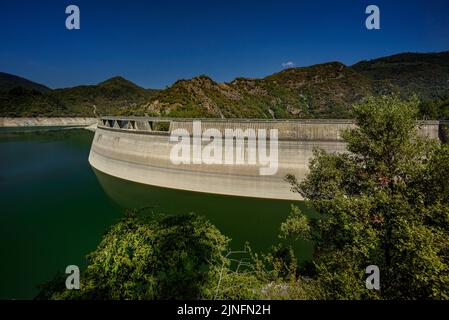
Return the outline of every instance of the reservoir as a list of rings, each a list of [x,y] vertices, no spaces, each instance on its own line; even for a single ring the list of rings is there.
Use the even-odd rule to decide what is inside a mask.
[[[94,169],[89,164],[88,159],[94,133],[81,129],[63,130],[13,133],[4,131],[0,132],[0,199],[2,208],[0,212],[0,299],[32,299],[38,292],[37,286],[51,279],[58,271],[63,272],[67,265],[85,266],[85,256],[95,249],[105,231],[121,217],[127,208],[146,208],[156,213],[177,214],[193,212],[206,216],[223,234],[231,238],[231,249],[240,251],[247,240],[255,251],[262,251],[279,242],[278,236],[280,224],[287,216],[294,200],[276,200],[229,196],[163,188],[144,185],[110,176]],[[307,259],[311,253],[311,244],[301,243],[295,247],[299,260]],[[295,202],[306,209],[303,203]]]

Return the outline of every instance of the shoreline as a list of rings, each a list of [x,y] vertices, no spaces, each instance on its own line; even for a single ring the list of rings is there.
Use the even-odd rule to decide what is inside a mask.
[[[48,127],[89,127],[97,125],[97,118],[83,117],[20,117],[16,118],[10,117],[0,117],[0,128],[17,128]]]

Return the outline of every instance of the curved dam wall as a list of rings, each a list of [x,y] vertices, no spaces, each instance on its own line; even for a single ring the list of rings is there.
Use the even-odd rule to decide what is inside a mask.
[[[175,119],[145,118],[121,118],[107,117],[99,120],[89,156],[89,162],[97,170],[116,177],[140,183],[162,187],[200,192],[237,196],[292,200],[300,199],[299,195],[290,191],[290,186],[283,178],[288,174],[294,174],[300,181],[307,174],[309,162],[314,148],[318,147],[329,152],[343,152],[347,150],[340,134],[341,130],[353,127],[353,122],[349,120],[275,120],[269,121],[257,120]],[[174,163],[170,156],[176,146],[182,138],[170,139],[170,136],[178,132],[188,133],[189,153],[194,158],[195,143],[199,143],[202,151],[210,143],[211,139],[204,139],[204,134],[209,128],[225,136],[227,132],[234,132],[235,136],[232,152],[235,161],[238,152],[244,161],[239,163],[226,164],[224,151],[221,157],[222,163],[207,164],[203,162],[197,163],[193,160],[188,163]],[[261,174],[261,168],[268,168],[266,163],[251,163],[251,153],[259,155],[254,148],[259,149],[259,144],[253,145],[243,138],[243,148],[238,149],[236,140],[243,137],[247,129],[253,130],[260,142],[264,129],[267,134],[267,154],[270,154],[270,144],[273,139],[269,133],[273,128],[277,133],[277,157],[276,170],[267,175]],[[421,134],[438,139],[439,122],[427,122],[421,129]],[[203,136],[203,142],[199,136],[199,131]]]

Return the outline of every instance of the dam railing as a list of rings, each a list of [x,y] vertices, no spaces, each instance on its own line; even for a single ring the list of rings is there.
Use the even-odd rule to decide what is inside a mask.
[[[171,126],[172,123],[191,123],[194,121],[200,121],[206,123],[214,123],[227,124],[231,123],[240,124],[290,124],[352,124],[355,122],[350,119],[255,119],[233,118],[226,119],[214,118],[175,118],[153,117],[130,117],[108,116],[104,116],[99,119],[99,125],[104,127],[111,128],[131,130],[156,131],[171,131],[172,127]],[[169,124],[168,127],[163,126],[165,130],[153,130],[165,123]]]
[[[236,130],[243,130],[252,129],[256,130],[265,129],[267,130],[274,129],[278,130],[278,136],[279,140],[298,140],[341,141],[341,131],[355,126],[355,121],[350,119],[226,119],[204,118],[174,118],[152,117],[133,117],[111,116],[104,116],[99,119],[98,127],[104,129],[109,130],[158,135],[169,135],[173,130],[180,129],[184,129],[193,135],[194,129],[194,122],[200,121],[202,130],[213,128],[223,132],[227,129]],[[421,125],[419,129],[420,133],[428,136],[432,138],[439,138],[441,134],[441,126],[449,124],[449,121],[430,120],[425,121],[420,121]]]

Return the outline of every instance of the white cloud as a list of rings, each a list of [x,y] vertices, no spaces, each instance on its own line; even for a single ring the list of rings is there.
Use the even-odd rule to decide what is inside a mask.
[[[294,62],[290,61],[286,62],[283,62],[282,65],[283,68],[292,68],[296,66],[296,64]]]

